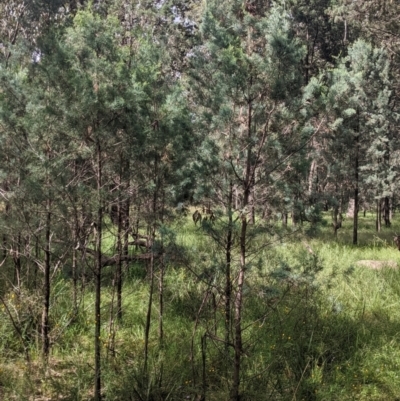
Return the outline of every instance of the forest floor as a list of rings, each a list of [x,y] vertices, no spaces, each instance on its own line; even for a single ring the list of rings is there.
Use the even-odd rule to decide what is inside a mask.
[[[245,292],[244,345],[242,388],[243,400],[324,400],[400,400],[400,269],[400,253],[393,243],[393,234],[400,231],[400,216],[395,216],[392,226],[376,233],[373,215],[360,217],[359,246],[351,246],[352,222],[348,218],[334,240],[329,215],[311,235],[297,233],[263,247],[254,258],[248,272]],[[165,272],[163,339],[160,345],[158,290],[159,271],[156,271],[149,341],[148,366],[144,369],[145,326],[149,300],[149,277],[142,265],[134,265],[126,272],[123,290],[123,321],[119,323],[114,319],[115,303],[112,268],[105,270],[102,300],[102,329],[103,387],[105,400],[196,400],[199,394],[205,393],[206,400],[217,401],[228,399],[232,365],[223,353],[223,346],[216,339],[223,335],[223,297],[205,285],[201,277],[213,277],[216,289],[222,280],[211,267],[219,259],[214,244],[188,217],[175,230],[176,240],[194,260],[192,267],[174,265],[172,260]],[[23,289],[17,299],[13,291],[2,292],[4,302],[0,311],[0,400],[33,401],[58,400],[91,400],[93,396],[93,374],[94,292],[90,283],[81,291],[78,313],[73,312],[70,279],[60,274],[52,283],[51,333],[52,349],[48,364],[40,358],[40,338],[38,330],[41,310],[41,290]]]

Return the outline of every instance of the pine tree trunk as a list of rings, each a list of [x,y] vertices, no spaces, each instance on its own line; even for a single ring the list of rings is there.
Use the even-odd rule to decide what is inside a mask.
[[[354,172],[355,176],[354,199],[354,206],[353,227],[353,245],[357,245],[358,241],[358,221],[359,199],[359,133],[357,133],[355,137],[355,151]]]
[[[243,296],[243,287],[245,278],[246,260],[246,246],[247,224],[247,217],[243,216],[241,225],[240,244],[240,268],[237,285],[237,291],[234,304],[234,310],[235,314],[234,319],[234,334],[235,338],[234,345],[234,349],[235,353],[234,358],[234,362],[233,385],[231,399],[233,401],[239,401],[240,397],[240,379],[241,365],[242,343],[242,332],[241,327]],[[243,198],[246,199],[246,193]]]
[[[164,320],[163,322],[164,314],[164,280],[165,270],[164,249],[164,245],[162,237],[161,239],[161,250],[160,248],[161,255],[159,281],[159,327],[158,329],[159,333],[159,346],[162,350],[164,346]],[[162,198],[160,220],[161,224],[164,224],[165,197],[165,192],[163,189],[162,194]],[[164,365],[161,360],[160,366],[159,381],[158,385],[160,389],[162,387],[163,373],[163,369]],[[153,241],[154,244],[154,238]]]
[[[237,186],[235,186],[235,210],[237,210],[241,207],[240,206],[239,191]]]
[[[123,208],[122,203],[121,194],[119,194],[118,201],[118,217],[117,238],[117,242],[118,262],[116,268],[116,277],[117,307],[117,311],[116,316],[118,321],[122,321],[122,258],[124,250],[122,246],[123,224]]]
[[[241,222],[240,245],[240,268],[237,281],[237,290],[234,303],[234,367],[232,388],[231,395],[231,401],[240,401],[240,382],[242,346],[242,324],[243,288],[245,279],[246,263],[247,229],[247,217],[246,213],[243,213]],[[251,168],[252,148],[250,144],[251,142],[252,118],[252,103],[249,101],[248,108],[248,115],[247,119],[248,127],[248,136],[245,178],[243,184],[243,210],[246,211],[249,203],[251,188],[252,177],[251,176]]]
[[[282,215],[282,225],[285,227],[287,227],[288,221],[288,213],[286,212],[285,211]]]
[[[95,382],[94,397],[95,401],[101,401],[102,397],[101,390],[101,345],[100,341],[101,329],[101,277],[102,255],[102,226],[103,214],[101,190],[102,186],[102,171],[101,148],[99,140],[97,146],[97,198],[99,203],[97,212],[96,231],[96,252],[95,275]]]
[[[129,238],[130,222],[129,218],[130,214],[130,199],[128,196],[125,202],[125,208],[123,226],[124,230],[123,241],[123,257],[127,257],[129,253]],[[119,310],[121,310],[121,319],[122,317],[122,274],[121,276],[121,281],[117,301]],[[129,262],[127,260],[124,264],[125,271],[127,271]],[[128,182],[127,187],[129,187],[129,183]]]
[[[77,205],[78,201],[76,193],[73,198],[74,202],[74,226],[72,230],[72,239],[73,243],[72,258],[72,269],[73,291],[73,297],[74,313],[77,313],[78,305],[77,298],[78,300],[77,291],[78,278],[77,263],[78,258],[77,254],[78,252],[77,247],[79,240],[79,217],[77,209]],[[75,159],[74,164],[74,177],[77,177],[77,163]]]
[[[44,277],[44,301],[42,317],[42,350],[43,358],[47,361],[49,354],[50,345],[49,336],[49,319],[50,297],[50,268],[51,262],[50,235],[51,213],[51,201],[49,197],[46,201],[46,218],[45,241],[45,254]]]
[[[39,268],[39,264],[40,263],[36,262],[34,264],[34,274],[32,287],[35,289],[36,289],[37,285],[37,277]],[[36,237],[35,242],[35,257],[38,262],[39,260],[40,253],[39,248],[39,238]]]
[[[254,185],[252,185],[252,190],[250,193],[250,201],[251,207],[250,220],[250,224],[254,225],[255,223],[255,190]],[[253,184],[255,183],[251,183]]]
[[[386,196],[384,199],[384,218],[386,228],[391,226],[390,209],[390,201],[389,197]]]
[[[233,197],[233,186],[231,181],[229,185],[228,200],[228,228],[227,232],[226,253],[225,281],[225,346],[226,362],[229,363],[229,346],[230,342],[231,320],[231,301],[232,291],[231,270],[231,266],[233,239],[233,213],[232,209]]]
[[[376,231],[379,232],[381,231],[381,222],[380,213],[381,215],[380,199],[377,199],[376,202]]]
[[[160,251],[162,256],[161,257],[160,269],[159,282],[159,343],[161,348],[163,347],[164,335],[163,321],[164,307],[164,276],[165,272],[164,257],[163,255],[164,249],[163,250],[164,245],[161,239],[161,247]],[[163,190],[162,195],[161,214],[160,219],[162,225],[164,222],[165,198],[165,194]]]
[[[77,279],[77,250],[73,248],[72,255],[72,270],[73,290],[73,301],[74,313],[76,313],[78,308],[78,304],[77,287],[78,280]]]
[[[17,243],[15,244],[14,255],[13,260],[14,258],[14,288],[15,286],[17,292],[19,293],[20,292],[21,284],[21,268],[22,270],[21,261],[21,256],[20,258],[21,250],[21,235],[22,234],[18,233],[17,238]]]
[[[153,299],[154,289],[154,251],[152,248],[151,252],[150,265],[150,284],[148,306],[147,314],[146,318],[144,346],[144,371],[147,375],[148,361],[148,351],[149,337],[151,322],[151,316]],[[154,164],[154,177],[155,189],[153,195],[152,209],[153,217],[153,224],[148,233],[154,242],[156,228],[157,214],[158,191],[159,187],[158,176],[158,157],[159,156],[155,155]]]
[[[151,257],[149,263],[149,271],[150,279],[149,294],[147,311],[146,318],[145,328],[144,349],[144,374],[147,375],[148,361],[148,356],[149,336],[151,324],[151,316],[153,299],[154,287],[154,255],[151,251]]]
[[[342,222],[341,211],[341,207],[335,206],[333,210],[333,223],[332,223],[334,231],[334,236],[336,240],[337,238],[337,233],[340,228],[341,228]]]
[[[8,247],[7,242],[8,242],[8,238],[6,234],[4,232],[3,234],[3,259],[5,260],[7,257],[8,252],[7,251]],[[7,223],[10,210],[10,202],[6,202],[4,218]],[[5,191],[7,191],[9,190],[7,182],[4,186]]]

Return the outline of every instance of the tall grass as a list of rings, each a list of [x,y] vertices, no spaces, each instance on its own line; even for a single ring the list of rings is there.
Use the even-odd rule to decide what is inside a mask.
[[[336,241],[327,222],[319,227],[317,234],[285,236],[277,240],[266,234],[258,239],[259,243],[273,243],[255,255],[247,273],[244,309],[242,392],[244,400],[395,400],[400,398],[400,271],[386,266],[378,270],[356,264],[359,260],[394,261],[400,264],[400,253],[392,244],[392,236],[400,225],[398,220],[388,229],[376,234],[372,215],[360,218],[360,246],[351,246],[351,221],[345,221]],[[220,249],[201,228],[196,226],[187,217],[171,228],[176,232],[176,241],[184,255],[176,261],[172,258],[166,267],[165,286],[164,341],[159,343],[157,290],[153,302],[148,369],[144,371],[144,330],[149,294],[149,282],[144,264],[133,264],[125,274],[123,293],[123,322],[112,320],[113,288],[109,279],[103,289],[102,316],[103,372],[105,400],[194,400],[202,394],[209,400],[226,400],[229,394],[232,364],[222,342],[224,322],[222,286],[223,282],[223,256]],[[90,283],[82,294],[77,312],[72,308],[72,284],[60,274],[53,282],[51,318],[52,353],[48,365],[42,363],[39,354],[40,295],[33,292],[22,293],[18,300],[11,290],[4,297],[14,317],[24,330],[23,334],[31,359],[29,364],[24,357],[22,344],[4,307],[0,312],[0,400],[37,400],[42,399],[91,400],[93,383],[93,314],[94,296]],[[108,249],[113,247],[112,236],[106,236]],[[156,280],[160,271],[155,267]]]

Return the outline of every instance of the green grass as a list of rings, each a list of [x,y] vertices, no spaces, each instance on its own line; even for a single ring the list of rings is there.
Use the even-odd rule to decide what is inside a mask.
[[[400,220],[395,220],[391,228],[375,233],[373,216],[360,217],[359,246],[351,246],[352,224],[346,219],[336,241],[327,221],[311,236],[299,233],[279,238],[262,233],[257,240],[261,248],[250,263],[246,281],[243,328],[244,348],[242,378],[243,400],[395,400],[400,398],[400,270],[388,268],[375,270],[355,264],[358,260],[400,261],[400,253],[392,243],[393,232],[400,231]],[[205,388],[207,400],[224,400],[228,398],[232,374],[232,349],[227,357],[222,341],[224,326],[223,301],[223,252],[189,217],[172,228],[185,257],[176,263],[172,258],[166,268],[165,283],[164,340],[160,345],[158,330],[158,279],[160,271],[157,265],[150,334],[148,369],[144,370],[144,331],[149,293],[149,283],[146,266],[134,263],[126,272],[123,293],[123,322],[117,322],[111,318],[113,294],[111,280],[107,278],[102,297],[102,331],[103,383],[106,400],[194,400]],[[4,308],[0,312],[0,399],[9,400],[59,399],[68,400],[91,400],[93,388],[93,370],[94,296],[90,282],[81,296],[78,312],[73,314],[71,282],[61,276],[53,281],[51,316],[52,353],[47,366],[40,359],[40,290],[23,292],[18,300],[11,290],[4,296],[13,316],[24,331],[24,342],[29,348],[30,364],[24,358],[23,347]],[[108,248],[112,249],[112,237],[110,233],[105,238]],[[238,265],[235,253],[233,266]],[[274,243],[265,248],[262,243]]]

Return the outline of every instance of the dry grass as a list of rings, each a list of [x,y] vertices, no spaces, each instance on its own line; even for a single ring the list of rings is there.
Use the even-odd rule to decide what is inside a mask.
[[[355,265],[363,267],[366,267],[371,269],[378,270],[385,268],[397,269],[398,265],[396,261],[392,260],[381,261],[377,260],[360,260],[355,263]]]

